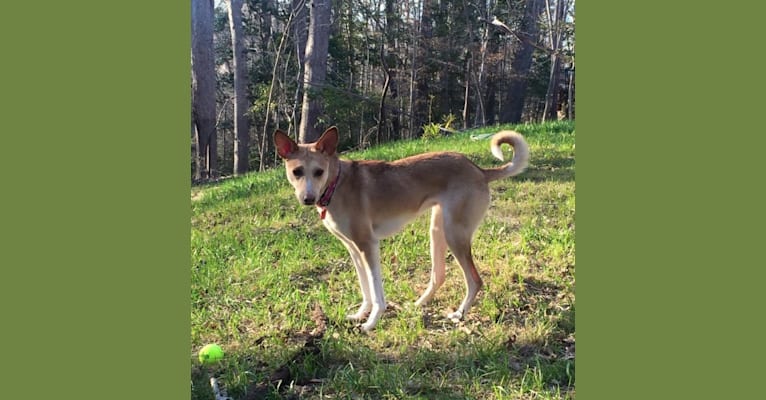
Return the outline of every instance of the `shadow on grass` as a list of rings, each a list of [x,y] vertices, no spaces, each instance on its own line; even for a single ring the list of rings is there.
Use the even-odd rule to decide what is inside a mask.
[[[350,322],[328,321],[322,312],[323,319],[311,333],[286,333],[280,338],[286,346],[297,343],[301,344],[286,361],[264,360],[257,341],[255,346],[227,356],[227,365],[218,367],[192,366],[192,399],[216,399],[209,385],[210,376],[231,372],[224,369],[239,369],[233,374],[248,381],[233,386],[227,393],[236,400],[323,398],[420,398],[461,399],[473,396],[470,385],[481,385],[484,391],[512,391],[504,394],[511,395],[518,391],[559,393],[561,398],[574,397],[574,310],[563,312],[557,320],[557,330],[538,342],[521,342],[513,332],[499,339],[488,339],[481,334],[481,326],[468,321],[446,327],[442,319],[424,317],[424,324],[428,332],[440,331],[447,335],[453,330],[465,335],[455,345],[413,348],[404,351],[384,352],[369,347],[365,336]],[[535,296],[542,292],[554,292],[558,287],[542,281],[525,278],[524,296]],[[515,388],[505,387],[512,381],[518,382]],[[370,335],[387,335],[383,329]]]
[[[532,165],[528,169],[525,173],[526,179],[537,181],[551,181],[566,182],[573,181],[575,176],[575,160],[574,156],[562,152],[558,152],[553,155],[537,161]]]
[[[526,170],[521,174],[508,180],[521,181],[543,182],[545,181],[560,182],[570,182],[575,180],[575,156],[565,151],[548,151],[531,160]],[[482,154],[481,156],[469,155],[469,159],[482,168],[498,167],[502,164],[487,154]]]

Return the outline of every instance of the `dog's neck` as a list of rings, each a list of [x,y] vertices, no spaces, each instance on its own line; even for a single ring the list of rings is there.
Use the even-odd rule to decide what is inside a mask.
[[[326,215],[327,207],[329,205],[333,195],[334,194],[338,184],[341,172],[341,164],[338,160],[337,165],[337,173],[333,180],[329,184],[324,191],[320,197],[319,201],[317,202],[317,206],[320,212],[320,218],[324,219]]]

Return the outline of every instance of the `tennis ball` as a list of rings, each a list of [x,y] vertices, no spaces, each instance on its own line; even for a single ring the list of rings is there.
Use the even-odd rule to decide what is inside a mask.
[[[224,358],[224,353],[221,347],[217,344],[208,344],[200,349],[199,354],[199,359],[201,363],[214,363],[219,361]]]

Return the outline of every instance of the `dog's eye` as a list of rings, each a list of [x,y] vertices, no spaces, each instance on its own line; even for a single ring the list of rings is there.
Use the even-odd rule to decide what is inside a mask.
[[[314,177],[320,177],[323,173],[324,171],[321,169],[316,169],[314,173]]]
[[[294,176],[299,178],[303,176],[304,174],[303,168],[296,168],[293,172]]]

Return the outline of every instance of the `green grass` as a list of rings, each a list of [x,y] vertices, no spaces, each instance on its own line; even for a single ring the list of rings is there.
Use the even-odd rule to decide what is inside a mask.
[[[395,159],[425,151],[460,150],[480,166],[499,165],[489,152],[489,140],[471,140],[470,136],[512,127],[525,135],[531,147],[530,167],[521,175],[491,184],[492,203],[485,219],[475,234],[473,252],[485,285],[467,319],[456,325],[444,316],[460,303],[464,292],[461,269],[449,255],[447,281],[423,310],[412,305],[428,283],[430,268],[427,212],[397,235],[382,241],[381,252],[385,292],[390,306],[372,334],[357,333],[343,317],[358,307],[361,299],[353,266],[344,247],[323,227],[314,208],[298,205],[281,168],[192,189],[192,255],[190,364],[193,399],[213,399],[208,376],[215,375],[235,399],[253,398],[253,386],[266,381],[272,372],[293,358],[314,326],[310,313],[317,302],[328,317],[327,331],[318,346],[320,350],[289,366],[294,382],[283,382],[281,391],[271,390],[266,398],[342,398],[567,399],[575,397],[575,180],[575,144],[574,122],[484,128],[429,141],[402,141],[342,156],[352,159]],[[223,362],[213,366],[200,366],[195,354],[205,343],[219,343],[227,353]]]

